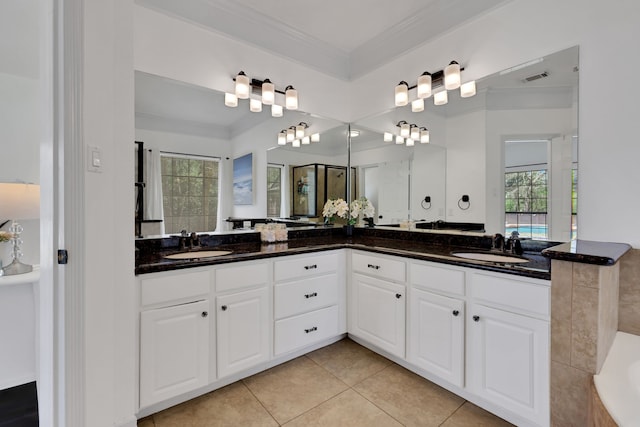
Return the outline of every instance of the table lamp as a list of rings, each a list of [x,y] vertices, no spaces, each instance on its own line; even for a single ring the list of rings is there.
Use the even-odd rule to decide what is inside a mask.
[[[9,232],[12,236],[10,240],[13,246],[12,251],[12,262],[0,271],[0,276],[4,275],[7,276],[27,273],[32,271],[32,266],[21,262],[22,253],[20,247],[23,243],[20,236],[23,231],[23,227],[16,220],[37,219],[40,215],[40,185],[21,183],[0,183],[0,221],[5,220],[12,220]]]

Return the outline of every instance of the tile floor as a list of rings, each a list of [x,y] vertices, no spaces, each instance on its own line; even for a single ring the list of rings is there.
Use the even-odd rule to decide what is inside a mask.
[[[336,343],[192,400],[140,420],[138,427],[271,426],[303,427],[312,426],[405,426],[482,427],[509,426],[512,425],[348,339]]]

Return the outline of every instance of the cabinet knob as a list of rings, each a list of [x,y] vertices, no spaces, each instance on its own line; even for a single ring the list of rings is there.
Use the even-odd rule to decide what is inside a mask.
[[[459,310],[453,310],[452,314],[454,315],[452,316],[458,316],[459,314]]]
[[[226,306],[228,305],[222,305],[221,307],[222,311],[226,311],[228,307]]]
[[[473,318],[474,321],[477,322],[480,320],[480,316],[476,315],[474,315]]]
[[[397,299],[399,299],[403,296],[402,295],[398,293],[395,295]]]
[[[207,311],[203,311],[201,314],[201,315],[203,318],[208,316],[208,312]]]

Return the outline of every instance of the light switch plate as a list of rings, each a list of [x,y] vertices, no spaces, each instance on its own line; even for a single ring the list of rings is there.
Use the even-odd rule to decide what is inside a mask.
[[[86,151],[87,155],[87,169],[89,172],[100,173],[102,172],[103,166],[102,152],[100,148],[92,146],[88,146]]]

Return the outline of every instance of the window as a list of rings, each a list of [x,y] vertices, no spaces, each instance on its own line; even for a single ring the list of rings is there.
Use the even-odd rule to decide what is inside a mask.
[[[282,167],[278,166],[268,165],[267,170],[267,217],[281,217],[282,186]]]
[[[548,239],[547,212],[547,169],[538,169],[540,170],[510,171],[505,173],[505,234],[510,235],[512,231],[518,231],[521,237],[526,237],[538,239]]]
[[[161,160],[164,219],[166,233],[179,233],[182,229],[192,232],[214,231],[216,228],[218,212],[218,161],[214,159],[205,159],[163,155]]]
[[[571,220],[571,240],[576,239],[577,235],[577,203],[578,181],[578,169],[572,169],[571,204],[571,213],[572,211]]]

